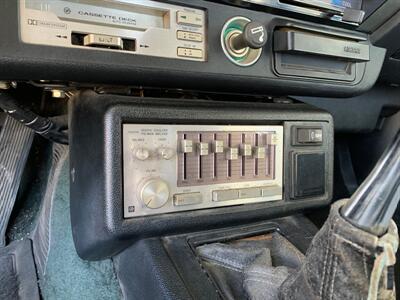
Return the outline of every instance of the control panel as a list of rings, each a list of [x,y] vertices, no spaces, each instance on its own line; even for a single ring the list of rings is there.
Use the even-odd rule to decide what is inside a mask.
[[[101,49],[109,51],[120,51],[125,53],[201,61],[206,61],[206,15],[204,10],[152,1],[145,0],[141,1],[108,1],[104,0],[94,1],[87,0],[79,1],[47,0],[21,0],[19,9],[20,13],[20,35],[23,42],[33,44],[68,47],[83,47]]]
[[[283,174],[283,126],[273,126],[171,125],[123,124],[123,154],[124,218],[182,211],[252,203],[282,200]]]
[[[0,61],[5,67],[0,69],[0,76],[5,80],[22,80],[41,81],[43,87],[53,89],[55,77],[59,88],[67,89],[68,82],[114,84],[148,87],[242,94],[250,86],[254,95],[311,95],[335,97],[350,97],[364,92],[373,86],[378,76],[385,57],[385,49],[372,45],[368,34],[335,26],[318,24],[318,18],[301,19],[301,14],[289,14],[282,10],[269,9],[274,4],[288,8],[298,8],[302,1],[289,0],[257,1],[197,1],[106,0],[19,0],[15,1],[0,1],[0,19],[7,24],[0,32],[1,39],[8,42],[0,44]],[[320,1],[307,1],[307,10],[321,12],[317,6]],[[29,69],[29,76],[21,71]],[[350,10],[344,8],[343,15]]]

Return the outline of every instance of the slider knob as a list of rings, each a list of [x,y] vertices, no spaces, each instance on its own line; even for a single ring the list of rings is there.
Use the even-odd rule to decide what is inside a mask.
[[[251,21],[244,26],[242,33],[232,36],[230,43],[233,50],[239,51],[248,47],[252,49],[260,49],[266,44],[267,40],[267,34],[265,26],[260,22],[255,21]]]
[[[139,191],[140,191],[140,198],[146,207],[153,209],[158,209],[165,205],[168,201],[170,193],[168,184],[162,180],[157,178],[153,178],[144,182],[141,187]]]

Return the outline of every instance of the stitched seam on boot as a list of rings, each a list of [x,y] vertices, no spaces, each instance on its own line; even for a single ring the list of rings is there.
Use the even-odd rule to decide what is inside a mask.
[[[333,263],[334,253],[332,248],[331,250],[331,244],[329,239],[327,247],[329,250],[329,254],[327,262],[327,267],[325,270],[323,274],[323,278],[322,285],[323,286],[322,291],[320,295],[322,298],[326,298],[323,296],[327,294],[329,295],[329,290],[331,281],[332,271],[331,273]],[[338,223],[338,218],[335,218],[332,223],[332,225],[329,229],[328,236],[334,236],[333,232],[336,227],[337,221]]]
[[[368,279],[369,276],[368,275],[367,260],[366,254],[363,251],[362,255],[363,261],[364,272],[367,279]]]
[[[335,255],[334,260],[334,265],[333,270],[331,283],[330,290],[330,294],[329,299],[332,299],[333,297],[334,286],[336,275],[337,268],[338,262],[338,257],[339,256]],[[334,250],[333,253],[336,253],[337,248],[338,244],[338,240],[339,239],[335,238],[334,246]]]
[[[361,245],[345,238],[343,236],[339,236],[339,235],[335,233],[335,237],[352,246],[361,252],[366,254],[368,255],[372,255],[372,254],[369,250],[365,248],[365,245]]]
[[[329,246],[327,247],[326,248],[325,255],[324,259],[322,275],[321,284],[319,294],[320,297],[322,297],[323,291],[324,282],[325,278],[325,274],[327,262],[329,250]],[[329,234],[331,230],[330,231],[330,227],[328,230],[328,234]]]

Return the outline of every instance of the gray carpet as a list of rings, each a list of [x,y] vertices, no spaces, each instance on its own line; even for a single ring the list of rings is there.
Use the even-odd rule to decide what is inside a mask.
[[[70,219],[69,204],[69,175],[68,148],[61,146],[55,146],[54,164],[50,173],[46,195],[37,229],[32,235],[35,248],[35,258],[39,276],[39,282],[42,295],[45,300],[82,299],[88,300],[95,299],[122,299],[122,294],[110,259],[96,262],[83,261],[77,255],[73,243]]]

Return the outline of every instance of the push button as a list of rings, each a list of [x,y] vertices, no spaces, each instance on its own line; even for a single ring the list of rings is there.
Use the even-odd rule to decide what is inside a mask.
[[[177,31],[177,39],[179,40],[183,40],[197,42],[202,42],[203,40],[203,38],[202,34],[198,33],[191,32],[185,31]]]
[[[203,51],[200,49],[186,48],[182,47],[178,47],[177,51],[177,55],[181,57],[197,58],[199,59],[203,58]]]
[[[254,198],[261,197],[261,192],[260,188],[246,188],[244,189],[239,189],[239,198],[243,199],[250,198]]]
[[[198,27],[202,27],[203,25],[203,19],[202,15],[190,12],[182,11],[178,11],[177,14],[177,23],[180,25],[189,25]]]
[[[202,194],[198,192],[197,193],[193,193],[175,194],[173,197],[174,205],[177,206],[181,206],[198,204],[202,203]]]
[[[262,192],[262,196],[264,197],[268,197],[280,195],[282,194],[282,187],[277,185],[272,185],[274,186],[266,186],[261,188]]]
[[[321,144],[323,141],[323,133],[321,128],[297,128],[297,138],[296,142],[299,144]]]
[[[87,34],[89,35],[84,36],[83,45],[86,46],[92,46],[107,47],[115,49],[123,49],[123,42],[122,38],[114,36],[103,35],[97,34]]]
[[[238,191],[239,190],[221,190],[217,191],[213,191],[212,194],[212,200],[215,201],[222,201],[235,200],[239,198]]]

